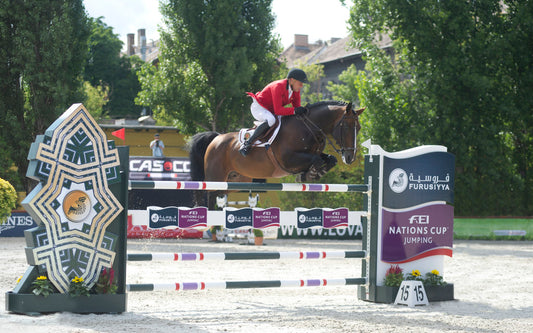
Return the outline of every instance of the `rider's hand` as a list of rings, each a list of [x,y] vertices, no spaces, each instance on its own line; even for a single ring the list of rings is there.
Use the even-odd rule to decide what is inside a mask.
[[[296,115],[303,115],[307,114],[308,111],[307,108],[300,106],[295,108],[294,113]]]

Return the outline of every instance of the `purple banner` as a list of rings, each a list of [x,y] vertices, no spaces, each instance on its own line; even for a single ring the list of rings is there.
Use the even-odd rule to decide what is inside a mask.
[[[257,208],[253,210],[253,227],[255,228],[280,227],[280,208],[274,208],[262,209],[257,209]]]
[[[445,255],[452,256],[453,233],[453,206],[442,204],[435,204],[412,210],[399,212],[393,212],[386,209],[382,209],[382,247],[381,260],[390,263],[404,263],[435,255]]]
[[[323,227],[327,229],[341,227],[348,227],[348,208],[339,208],[332,210],[327,209],[323,209]]]
[[[178,208],[178,227],[184,229],[188,228],[192,228],[207,227],[207,207],[197,207],[195,208]]]

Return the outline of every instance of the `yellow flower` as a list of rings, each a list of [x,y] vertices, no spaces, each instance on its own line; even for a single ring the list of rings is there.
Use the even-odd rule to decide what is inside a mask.
[[[45,276],[41,276],[37,277],[37,280],[47,280],[47,277]]]
[[[84,281],[83,278],[79,277],[76,276],[73,280],[72,278],[72,282],[76,283],[80,283]]]
[[[411,275],[416,277],[421,276],[421,274],[419,270],[413,270],[411,274]]]
[[[431,273],[435,275],[439,275],[439,271],[437,270],[432,270]]]

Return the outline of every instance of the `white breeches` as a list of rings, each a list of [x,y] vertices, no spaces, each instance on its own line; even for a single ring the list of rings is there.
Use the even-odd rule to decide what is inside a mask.
[[[270,127],[274,125],[275,121],[276,120],[274,115],[268,110],[263,107],[253,98],[253,101],[251,105],[251,112],[254,118],[259,121],[261,122],[265,122],[266,121]]]

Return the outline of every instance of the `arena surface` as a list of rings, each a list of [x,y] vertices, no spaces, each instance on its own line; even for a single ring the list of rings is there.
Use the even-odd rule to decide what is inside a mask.
[[[128,294],[128,311],[122,314],[88,315],[58,313],[34,317],[7,313],[4,307],[0,313],[1,332],[8,332],[214,332],[329,332],[529,332],[533,326],[533,242],[481,241],[455,241],[454,246],[454,258],[445,257],[445,280],[454,284],[456,301],[431,303],[427,306],[410,307],[371,303],[358,300],[356,286],[263,289],[246,289],[170,292],[137,292]],[[127,283],[191,282],[229,280],[269,280],[311,278],[340,278],[361,276],[361,259],[337,259],[333,260],[286,260],[186,262],[128,262]],[[328,240],[265,240],[266,246],[243,245],[238,240],[233,243],[213,243],[206,240],[145,240],[128,240],[128,253],[174,252],[241,252],[266,251],[361,250],[361,242]],[[0,238],[0,250],[3,257],[0,261],[0,302],[5,305],[5,293],[12,290],[17,280],[27,269],[23,238]]]

